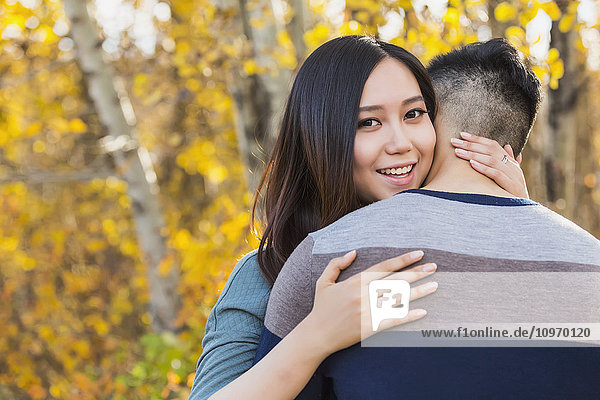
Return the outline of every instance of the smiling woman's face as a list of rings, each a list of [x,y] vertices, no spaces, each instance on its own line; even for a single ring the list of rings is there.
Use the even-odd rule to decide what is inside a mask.
[[[365,83],[360,103],[354,147],[353,177],[360,199],[364,202],[369,203],[388,198],[401,191],[420,187],[428,173],[433,159],[435,140],[435,132],[429,116],[425,113],[427,109],[416,79],[406,66],[393,58],[386,58],[376,66]]]

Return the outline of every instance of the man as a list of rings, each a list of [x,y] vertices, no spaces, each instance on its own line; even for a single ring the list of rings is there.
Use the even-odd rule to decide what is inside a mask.
[[[353,264],[342,272],[338,282],[384,259],[415,249],[425,250],[424,262],[437,262],[439,272],[600,272],[600,241],[574,224],[533,201],[513,197],[474,169],[497,162],[506,162],[506,157],[495,155],[482,158],[471,167],[468,162],[455,157],[450,138],[457,139],[457,132],[466,131],[488,136],[503,145],[510,144],[517,155],[521,152],[533,124],[540,100],[539,80],[520,61],[517,51],[501,38],[484,43],[472,44],[436,58],[428,67],[440,104],[436,125],[437,143],[434,162],[423,189],[409,190],[361,209],[310,235],[299,245],[283,267],[271,294],[256,360],[260,359],[302,320],[312,305],[316,280],[331,259],[356,248],[359,254]],[[585,399],[600,398],[600,347],[505,347],[420,348],[416,347],[362,347],[358,344],[331,355],[325,360],[298,398],[382,399],[389,398],[562,398]],[[492,299],[501,308],[519,305],[526,315],[545,316],[527,309],[531,305],[512,299],[499,298],[462,282],[468,293],[447,291],[443,293],[444,285],[421,304],[429,313],[423,321],[453,314],[466,318],[477,311],[487,315],[479,303]],[[590,321],[600,322],[600,313],[584,305],[572,312],[578,316],[575,322]],[[589,287],[571,287],[560,296],[590,291]],[[524,274],[520,284],[534,288],[539,282]],[[454,297],[464,302],[450,305]]]

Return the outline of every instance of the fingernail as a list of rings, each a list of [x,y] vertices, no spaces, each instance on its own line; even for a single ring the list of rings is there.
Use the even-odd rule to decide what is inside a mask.
[[[349,252],[344,255],[343,258],[347,258],[346,259],[351,257],[355,252],[356,254],[356,250],[353,250]]]
[[[426,272],[432,272],[436,270],[437,269],[437,265],[434,263],[429,263],[431,264],[427,264],[423,267],[423,271]]]
[[[468,156],[468,155],[467,151],[460,149],[456,148],[455,151],[456,154],[464,156]]]
[[[472,136],[472,135],[466,132],[460,132],[461,136],[465,138],[471,138]]]
[[[423,289],[426,291],[434,290],[438,288],[438,283],[436,282],[429,282],[424,285]]]
[[[475,166],[480,167],[481,165],[480,163],[474,160],[469,160],[471,164],[473,164]]]
[[[423,316],[427,314],[427,311],[423,309],[418,309],[413,312],[415,312],[415,316]]]
[[[451,138],[450,140],[452,143],[460,145],[466,143],[462,140],[457,138]]]
[[[418,251],[414,251],[410,253],[410,258],[414,260],[421,258],[424,254],[424,252],[420,250]]]

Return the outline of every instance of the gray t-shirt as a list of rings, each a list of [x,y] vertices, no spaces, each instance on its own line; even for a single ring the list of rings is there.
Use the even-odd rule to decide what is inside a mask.
[[[600,241],[575,224],[537,203],[526,199],[459,193],[451,193],[417,189],[404,192],[351,213],[325,228],[310,234],[291,254],[279,275],[271,293],[255,363],[259,360],[296,326],[311,311],[314,299],[315,283],[330,260],[356,248],[357,256],[352,265],[342,271],[337,281],[342,281],[380,261],[419,248],[426,252],[422,262],[437,262],[438,272],[431,278],[437,280],[440,273],[483,272],[496,273],[545,272],[585,272],[596,275],[600,268]],[[354,345],[352,351],[344,350],[330,356],[324,364],[334,392],[339,398],[389,398],[391,389],[412,396],[401,373],[411,373],[400,356],[382,371],[369,351],[358,351]],[[419,307],[428,310],[428,317],[412,324],[418,324],[449,316],[467,318],[476,317],[481,310],[480,300],[489,300],[488,293],[466,284],[465,290],[457,292],[441,282],[436,294],[418,300]],[[479,356],[461,366],[432,349],[422,353],[444,365],[453,365],[453,369],[437,371],[442,380],[452,375],[463,379],[478,372],[473,366],[482,360]],[[529,309],[527,303],[518,297],[507,300],[498,298],[498,308],[510,307],[525,316],[545,317],[539,310]],[[589,308],[584,300],[581,307],[572,310],[582,322],[600,322],[598,308]],[[598,282],[585,282],[585,287],[570,288],[566,293],[581,296],[597,296]],[[502,374],[497,383],[489,373],[477,377],[479,387],[501,386]],[[542,355],[537,353],[528,360],[533,366],[542,363],[535,376],[541,379],[543,368]],[[299,398],[316,398],[324,393],[307,386]],[[526,375],[508,371],[505,381],[526,379]],[[508,351],[498,355],[500,362],[508,361]],[[420,386],[431,389],[436,389],[425,381]],[[526,281],[531,288],[536,287],[537,281]],[[391,386],[380,386],[385,377]],[[386,349],[386,357],[397,350]],[[374,370],[368,370],[368,365],[373,365]],[[485,392],[476,392],[481,397]]]

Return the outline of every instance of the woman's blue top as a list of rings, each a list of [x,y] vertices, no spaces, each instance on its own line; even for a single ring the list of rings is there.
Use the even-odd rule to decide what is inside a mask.
[[[218,300],[210,313],[206,324],[205,333],[202,343],[203,350],[197,364],[195,377],[189,400],[204,400],[251,368],[258,344],[271,288],[260,270],[257,260],[257,249],[246,255],[238,262],[228,279]]]

